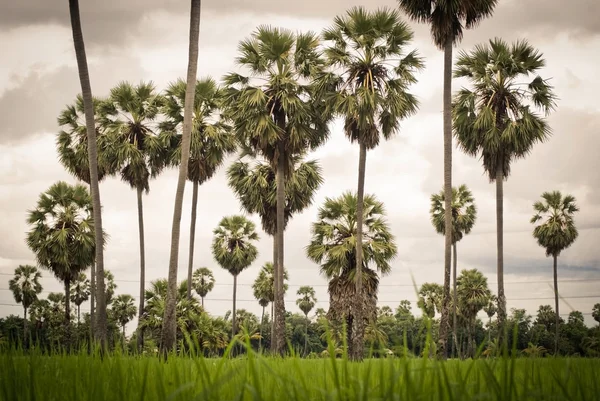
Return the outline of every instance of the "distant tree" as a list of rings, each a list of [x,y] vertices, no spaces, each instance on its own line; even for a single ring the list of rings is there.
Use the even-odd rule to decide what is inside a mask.
[[[554,285],[556,317],[555,338],[555,345],[554,350],[556,355],[558,353],[559,333],[559,302],[558,285],[557,262],[558,257],[562,251],[570,246],[576,239],[579,234],[575,225],[573,215],[579,210],[574,197],[570,195],[563,196],[558,190],[551,192],[546,192],[542,194],[543,201],[539,201],[534,204],[534,209],[535,213],[531,220],[532,224],[541,223],[534,228],[533,235],[537,240],[538,244],[546,249],[546,256],[553,256]]]
[[[487,304],[483,308],[484,311],[487,315],[489,320],[488,323],[488,342],[491,342],[491,335],[492,317],[496,314],[497,310],[497,300],[496,296],[492,294],[489,299]]]
[[[458,292],[457,297],[460,310],[467,323],[467,334],[468,338],[467,355],[475,356],[474,332],[477,315],[488,303],[491,295],[487,282],[487,278],[479,271],[475,269],[463,270],[457,281]]]
[[[197,268],[193,273],[192,282],[192,287],[201,298],[201,305],[204,309],[204,299],[208,293],[213,290],[215,283],[215,279],[213,274],[211,270],[205,267]]]
[[[306,320],[305,334],[304,351],[305,356],[307,355],[308,329],[309,322],[308,315],[312,309],[313,309],[317,302],[314,288],[310,286],[303,286],[298,289],[297,294],[299,297],[296,301],[296,303],[305,316]]]
[[[429,318],[434,318],[437,310],[437,312],[441,312],[442,299],[443,295],[443,287],[436,283],[425,283],[420,287],[418,295],[419,297],[418,301],[418,305],[424,312]]]
[[[116,321],[120,324],[122,329],[123,341],[125,341],[125,328],[126,324],[132,320],[137,313],[137,309],[134,303],[134,300],[132,296],[128,294],[121,294],[116,297],[113,304],[112,309],[113,314]]]
[[[77,276],[71,285],[71,300],[77,307],[77,317],[78,325],[80,322],[80,310],[81,304],[89,299],[90,295],[90,282],[86,277],[85,273],[81,272]]]
[[[27,312],[30,306],[37,300],[37,296],[41,293],[42,287],[39,281],[41,278],[41,274],[35,266],[27,265],[19,265],[15,270],[13,278],[9,282],[9,288],[13,294],[15,301],[22,304],[23,308],[24,331],[25,341],[28,339],[27,320]]]
[[[595,321],[599,323],[600,326],[600,303],[598,303],[593,306],[592,315]]]

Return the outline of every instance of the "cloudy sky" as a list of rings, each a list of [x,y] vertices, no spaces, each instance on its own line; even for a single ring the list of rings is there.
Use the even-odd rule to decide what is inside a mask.
[[[600,84],[597,69],[600,45],[600,4],[595,0],[574,0],[568,8],[559,0],[501,0],[493,18],[482,23],[476,30],[467,32],[460,48],[466,49],[496,36],[510,41],[526,38],[545,55],[548,66],[540,73],[554,84],[560,107],[549,117],[553,138],[535,148],[529,158],[515,163],[505,189],[505,281],[509,307],[524,307],[533,315],[540,304],[553,304],[551,284],[552,263],[531,236],[532,203],[546,190],[560,190],[575,195],[581,209],[576,220],[580,233],[577,242],[562,254],[558,262],[563,313],[575,309],[583,311],[589,324],[592,304],[600,302],[600,175],[597,152],[600,147],[600,110],[597,100]],[[54,145],[59,111],[76,97],[79,87],[66,1],[34,0],[3,5],[0,24],[0,141],[0,316],[23,313],[8,290],[8,281],[17,265],[35,262],[25,243],[27,209],[34,207],[39,194],[57,180],[74,181],[58,163]],[[422,103],[419,113],[403,122],[401,134],[368,154],[366,188],[386,204],[391,229],[398,242],[398,256],[393,263],[393,272],[381,282],[379,303],[396,307],[401,299],[416,300],[411,277],[419,284],[428,281],[442,282],[444,238],[434,233],[428,214],[430,194],[442,188],[442,54],[432,46],[427,28],[411,23],[416,35],[413,44],[426,59],[426,66],[413,90]],[[107,0],[102,2],[80,1],[93,94],[104,97],[118,81],[152,80],[161,90],[171,81],[184,76],[187,65],[189,2],[169,0]],[[218,78],[235,68],[236,44],[261,24],[320,32],[338,14],[361,2],[354,0],[288,2],[273,0],[204,0],[200,39],[199,77],[208,75]],[[326,282],[316,265],[306,258],[304,249],[310,239],[310,228],[325,197],[333,197],[356,186],[358,148],[345,139],[338,124],[333,126],[331,139],[312,156],[320,160],[326,182],[318,192],[313,206],[293,219],[286,233],[286,264],[290,273],[290,290],[286,296],[287,308],[295,310],[295,292],[300,285],[315,286],[320,307],[327,308]],[[105,229],[111,236],[105,254],[105,266],[115,274],[119,292],[137,296],[139,269],[136,194],[116,178],[101,184]],[[479,268],[489,277],[490,287],[495,291],[495,186],[489,183],[478,160],[454,151],[454,184],[466,184],[473,190],[480,213],[474,231],[458,245],[459,268]],[[239,204],[227,186],[223,168],[217,176],[200,188],[195,264],[213,269],[218,283],[205,302],[210,313],[222,314],[230,308],[232,277],[217,265],[210,253],[211,232],[222,216],[241,212]],[[147,280],[167,277],[171,224],[177,172],[170,170],[151,183],[151,192],[145,199]],[[261,234],[259,259],[239,277],[238,306],[258,313],[260,309],[249,288],[261,265],[271,257],[271,244],[267,235]],[[191,188],[186,187],[179,278],[186,272]],[[47,272],[43,272],[44,293],[61,290],[60,284]],[[396,6],[394,0],[372,0],[369,7]]]

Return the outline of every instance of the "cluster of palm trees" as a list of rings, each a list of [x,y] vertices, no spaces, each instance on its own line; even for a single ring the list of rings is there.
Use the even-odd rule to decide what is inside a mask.
[[[364,191],[367,152],[399,131],[400,122],[418,111],[418,101],[409,91],[424,63],[417,51],[408,49],[414,34],[398,10],[354,8],[335,18],[323,33],[294,33],[286,29],[262,26],[239,44],[238,66],[249,74],[231,73],[222,78],[222,86],[210,78],[196,81],[200,0],[191,0],[189,65],[186,80],[177,80],[161,93],[150,83],[118,83],[105,100],[92,98],[77,0],[69,0],[73,35],[83,94],[59,116],[62,129],[57,142],[60,160],[69,172],[90,185],[91,201],[68,228],[58,229],[54,216],[48,220],[43,213],[33,212],[29,222],[39,227],[27,237],[40,265],[49,268],[67,285],[78,272],[92,265],[93,330],[97,339],[105,342],[106,322],[105,276],[99,183],[105,176],[118,175],[137,192],[140,242],[140,315],[144,310],[145,270],[143,212],[143,194],[149,191],[149,181],[170,166],[180,168],[175,200],[167,294],[161,345],[165,351],[174,347],[176,324],[177,265],[183,194],[186,178],[194,183],[187,295],[191,297],[196,206],[199,186],[213,175],[227,155],[241,149],[241,159],[228,170],[229,182],[247,212],[259,214],[264,231],[273,236],[273,351],[280,353],[285,349],[284,261],[284,230],[291,215],[307,207],[322,181],[317,161],[303,161],[307,153],[326,142],[331,120],[341,118],[345,135],[360,148],[357,191],[327,200],[319,215],[307,253],[330,279],[329,289],[333,306],[329,312],[349,322],[350,354],[355,359],[362,359],[365,325],[375,311],[378,274],[387,274],[396,251],[394,240],[384,220],[383,205]],[[498,0],[464,0],[452,2],[433,0],[399,0],[399,7],[410,19],[430,24],[434,44],[444,52],[444,189],[433,202],[437,211],[433,219],[437,231],[445,234],[445,263],[438,350],[445,356],[452,299],[450,288],[451,249],[472,226],[475,210],[464,191],[456,190],[456,207],[452,185],[452,134],[464,152],[482,158],[484,170],[496,184],[497,214],[497,303],[499,326],[507,319],[503,280],[503,182],[510,173],[511,162],[528,155],[535,144],[548,138],[550,130],[545,117],[555,106],[555,96],[548,82],[536,74],[546,64],[541,54],[525,41],[509,44],[497,38],[475,47],[471,52],[460,51],[453,76],[466,78],[470,84],[452,96],[452,51],[464,32],[491,15]],[[250,243],[257,237],[251,222],[239,216],[226,217],[215,231],[213,251],[218,262],[236,276],[257,257]],[[558,195],[564,207],[536,207],[540,214],[552,214],[543,224],[554,228],[535,230],[539,241],[554,258],[576,238],[571,216],[577,209],[572,198]],[[63,236],[67,229],[82,234],[64,238],[65,247],[87,250],[58,257],[41,248],[35,233]],[[64,207],[83,209],[74,200]],[[79,198],[85,197],[83,187],[75,188]],[[253,166],[242,157],[257,160]],[[564,238],[557,247],[555,237]]]

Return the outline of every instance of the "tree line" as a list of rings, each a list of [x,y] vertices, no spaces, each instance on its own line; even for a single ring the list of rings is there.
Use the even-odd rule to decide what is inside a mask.
[[[400,9],[412,20],[430,24],[434,44],[444,52],[444,189],[432,202],[434,227],[445,236],[445,259],[437,350],[442,357],[448,354],[449,329],[453,328],[453,343],[458,344],[458,278],[450,291],[452,248],[456,259],[456,243],[471,229],[455,215],[454,192],[460,197],[462,187],[452,189],[452,134],[463,152],[481,158],[484,170],[496,185],[497,215],[497,288],[498,341],[507,332],[503,272],[503,181],[509,177],[511,162],[529,154],[535,144],[547,140],[551,130],[545,118],[556,106],[552,85],[538,74],[545,64],[544,56],[524,39],[511,44],[497,38],[460,53],[456,64],[452,66],[452,48],[460,42],[463,32],[491,15],[498,0],[443,2],[431,0],[399,0],[399,10],[384,8],[373,11],[358,6],[335,18],[331,26],[320,33],[295,33],[283,28],[261,26],[239,43],[236,61],[240,71],[227,74],[219,83],[210,77],[196,80],[200,0],[191,0],[190,45],[187,80],[177,80],[161,93],[149,82],[117,84],[106,98],[92,97],[77,0],[69,0],[75,47],[83,94],[59,116],[60,133],[57,142],[60,161],[71,174],[90,186],[91,205],[77,204],[88,195],[83,187],[55,184],[73,193],[73,200],[60,208],[82,211],[78,219],[67,213],[31,215],[28,240],[40,266],[51,270],[65,285],[66,294],[76,272],[91,267],[91,329],[96,340],[106,344],[107,312],[99,183],[105,177],[117,175],[137,193],[140,254],[139,322],[146,308],[143,195],[150,190],[150,180],[169,167],[180,169],[174,211],[168,281],[160,345],[166,352],[175,346],[177,321],[177,266],[183,193],[186,179],[194,185],[186,298],[192,300],[193,259],[196,207],[200,184],[212,177],[227,155],[237,152],[241,159],[228,169],[229,184],[247,212],[259,214],[263,230],[273,237],[273,323],[271,351],[284,353],[286,341],[284,230],[288,219],[311,204],[314,192],[323,183],[317,161],[305,160],[306,154],[327,142],[331,120],[342,119],[345,136],[360,147],[357,190],[326,201],[312,230],[313,237],[306,253],[328,278],[331,305],[329,316],[346,324],[350,357],[362,360],[367,329],[376,317],[377,286],[381,275],[388,273],[397,247],[385,221],[383,204],[364,191],[367,152],[398,133],[401,121],[418,112],[419,102],[410,90],[425,62],[410,46],[414,32],[402,18]],[[558,313],[557,257],[578,237],[572,216],[578,209],[572,196],[549,191],[535,204],[534,235],[554,261],[556,309]],[[258,237],[251,222],[240,216],[226,216],[214,232],[213,253],[217,261],[231,272],[234,277],[257,257],[249,244]],[[465,77],[470,83],[453,95],[451,87],[452,77]],[[144,330],[137,328],[137,348],[143,349]],[[55,224],[58,216],[73,220],[70,226]],[[559,341],[559,317],[556,313],[555,351]],[[48,201],[43,194],[37,207],[43,209]],[[467,205],[462,218],[471,212]],[[83,252],[69,254],[75,247]]]

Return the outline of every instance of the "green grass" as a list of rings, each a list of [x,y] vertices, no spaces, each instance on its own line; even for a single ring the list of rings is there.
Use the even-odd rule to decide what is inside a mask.
[[[352,363],[345,360],[323,359],[314,360],[265,358],[252,354],[238,359],[209,359],[171,356],[166,362],[154,357],[142,357],[115,355],[101,357],[84,354],[48,356],[22,353],[14,351],[0,354],[0,400],[114,401],[153,400],[340,400],[457,400],[578,400],[600,400],[600,359],[506,359],[438,362],[424,359],[368,359],[361,363]]]

